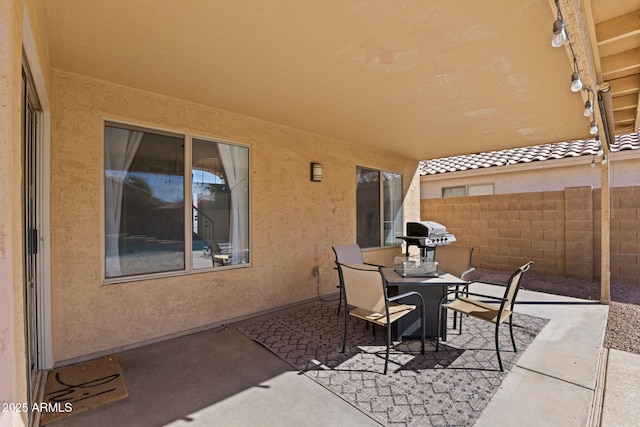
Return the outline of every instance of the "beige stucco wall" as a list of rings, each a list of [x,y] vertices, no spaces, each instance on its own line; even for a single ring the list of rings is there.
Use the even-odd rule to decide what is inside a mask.
[[[54,361],[59,362],[138,343],[312,298],[318,294],[313,268],[316,264],[324,270],[319,287],[322,294],[336,292],[337,277],[333,268],[332,245],[355,243],[355,166],[362,165],[404,173],[407,196],[405,220],[419,219],[419,179],[416,173],[417,161],[393,156],[356,145],[239,115],[54,70],[52,77],[52,124],[51,193],[53,341]],[[243,143],[251,146],[252,172],[251,207],[252,267],[109,285],[102,285],[102,198],[103,118]],[[324,167],[324,182],[309,182],[309,162],[321,162]],[[366,259],[389,258],[401,250],[397,249],[365,253]]]
[[[595,167],[591,167],[592,156],[584,156],[577,158],[560,159],[526,164],[517,164],[504,167],[496,167],[426,176],[421,178],[421,198],[426,199],[442,197],[442,188],[467,185],[493,183],[495,194],[506,194],[528,192],[561,191],[568,187],[590,186],[594,188],[600,188],[600,166],[598,162]],[[640,184],[640,154],[639,150],[615,153],[611,154],[611,187],[624,187]]]
[[[24,304],[22,284],[21,207],[20,90],[21,84],[21,58],[22,2],[15,0],[0,2],[0,305],[0,402],[26,402],[26,378],[23,312],[22,308]],[[26,423],[26,414],[8,413],[3,410],[0,414],[0,426],[21,425]]]

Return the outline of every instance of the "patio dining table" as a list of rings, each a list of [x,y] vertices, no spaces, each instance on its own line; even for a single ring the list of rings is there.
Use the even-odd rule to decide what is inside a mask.
[[[439,270],[436,277],[404,277],[400,275],[392,268],[383,268],[381,269],[390,297],[402,293],[413,291],[420,293],[424,299],[426,320],[425,331],[425,337],[437,337],[437,330],[439,303],[446,294],[450,286],[465,285],[466,281],[452,274]],[[420,312],[417,308],[411,313],[398,320],[394,325],[393,332],[393,338],[397,340],[404,338],[419,338]],[[443,322],[440,336],[446,341],[447,324]],[[444,308],[442,316],[446,315]]]

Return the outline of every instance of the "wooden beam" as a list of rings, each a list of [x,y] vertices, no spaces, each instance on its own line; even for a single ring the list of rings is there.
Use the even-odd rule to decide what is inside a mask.
[[[632,93],[638,93],[640,89],[640,75],[635,75],[621,78],[608,81],[610,83],[613,97],[620,96]]]
[[[630,13],[596,24],[596,35],[599,45],[610,43],[627,37],[631,37],[640,34],[640,11],[635,11]]]
[[[612,101],[613,105],[613,110],[618,111],[628,109],[633,109],[637,108],[638,102],[638,96],[634,94],[630,94],[622,96],[613,97]]]
[[[620,110],[622,111],[618,111],[614,112],[614,122],[616,123],[634,122],[636,118],[636,111],[634,110]]]
[[[637,132],[640,128],[640,108],[636,108],[636,120],[634,124],[634,128],[629,132]],[[638,97],[638,102],[640,106],[640,91],[637,95]]]
[[[623,135],[632,133],[636,131],[637,127],[635,127],[635,122],[634,124],[626,125],[622,125],[615,128],[615,134],[618,135]]]
[[[603,79],[607,80],[607,75],[615,74],[637,74],[640,69],[640,48],[636,48],[627,51],[601,58],[602,70]]]

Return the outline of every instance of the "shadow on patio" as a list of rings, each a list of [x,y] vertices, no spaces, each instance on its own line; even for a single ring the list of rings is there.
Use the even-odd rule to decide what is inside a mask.
[[[255,426],[334,426],[338,425],[361,426],[380,425],[376,420],[297,370],[261,345],[241,333],[237,328],[264,324],[285,312],[295,311],[305,304],[290,309],[124,352],[118,355],[130,397],[104,407],[51,424],[56,427],[133,425],[140,426]],[[520,356],[478,418],[476,425],[588,425],[596,392],[600,358],[609,307],[590,301],[537,292],[522,290],[518,297],[515,313],[549,319],[548,323]],[[473,370],[479,379],[495,366],[494,353],[486,360],[487,366]],[[440,367],[440,382],[448,377],[449,367]],[[481,292],[493,292],[490,287]],[[467,406],[466,411],[478,411]]]

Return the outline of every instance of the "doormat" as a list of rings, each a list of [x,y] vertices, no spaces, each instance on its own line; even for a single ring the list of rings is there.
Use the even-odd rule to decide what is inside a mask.
[[[110,355],[105,357],[52,370],[48,373],[44,398],[44,402],[40,404],[40,425],[46,425],[70,416],[91,410],[127,397],[128,395],[117,355]]]

